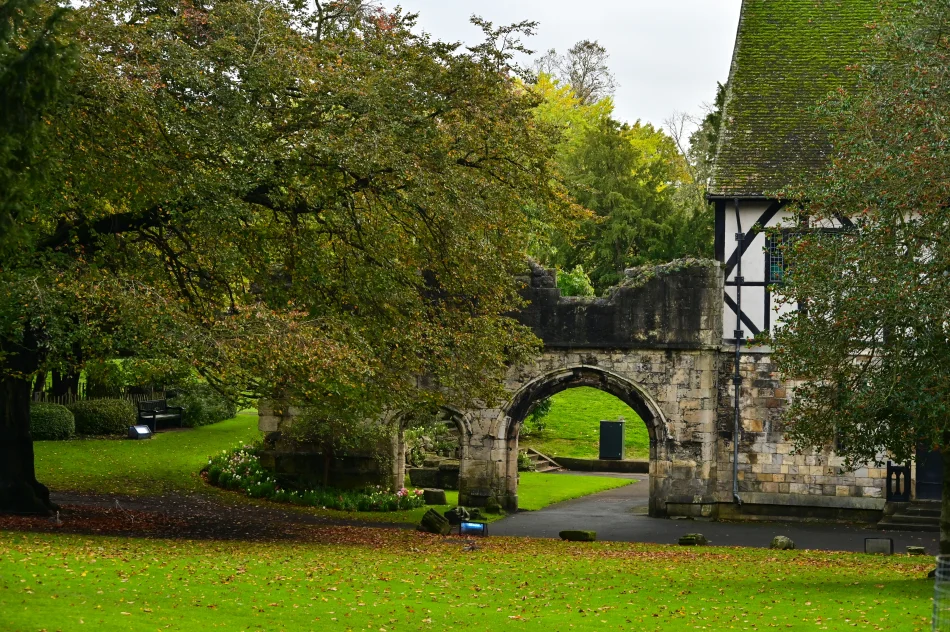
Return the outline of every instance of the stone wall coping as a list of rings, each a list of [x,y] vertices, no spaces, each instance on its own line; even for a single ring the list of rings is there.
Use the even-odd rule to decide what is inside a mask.
[[[850,496],[830,496],[803,494],[751,492],[740,492],[740,497],[744,504],[779,505],[785,506],[826,507],[852,509],[883,510],[886,502],[884,498],[854,497]]]

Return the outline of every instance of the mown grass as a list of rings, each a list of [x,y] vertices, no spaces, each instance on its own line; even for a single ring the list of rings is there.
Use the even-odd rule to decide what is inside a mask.
[[[609,393],[590,387],[579,387],[566,390],[553,396],[551,410],[545,418],[545,428],[542,433],[532,436],[523,436],[520,440],[520,446],[533,448],[548,456],[596,459],[599,455],[599,421],[604,420],[616,420],[622,415],[625,419],[625,458],[649,458],[649,437],[645,424],[633,409]]]
[[[191,542],[0,532],[0,629],[5,631],[62,630],[367,630],[390,632],[405,630],[543,630],[553,632],[577,630],[929,630],[932,582],[925,580],[929,559],[802,551],[776,552],[759,549],[689,548],[613,543],[579,544],[548,540],[488,538],[469,551],[459,537],[443,539],[413,532],[373,529],[327,528],[314,531],[315,543]]]
[[[229,492],[207,485],[198,474],[211,454],[256,440],[259,436],[256,413],[248,412],[227,421],[182,432],[160,433],[149,440],[137,441],[114,439],[80,439],[69,441],[40,441],[35,443],[37,478],[55,490],[135,496],[157,496],[169,493],[203,493],[213,495],[222,502],[262,506],[269,505],[266,501],[254,500],[236,492]],[[595,477],[573,477],[523,473],[519,493],[520,504],[527,509],[538,509],[553,503],[602,491],[627,482]],[[428,507],[396,512],[347,512],[316,508],[295,507],[281,504],[286,509],[319,515],[334,519],[386,523],[418,523]],[[439,511],[444,511],[458,504],[458,492],[446,491],[448,505],[431,507]],[[491,516],[491,521],[501,516]]]
[[[208,488],[198,475],[211,454],[243,444],[251,443],[261,436],[257,428],[257,412],[239,413],[234,419],[185,431],[158,433],[148,440],[134,441],[123,439],[76,439],[68,441],[39,441],[34,443],[37,479],[56,490],[132,495],[159,495],[169,492],[192,492]]]
[[[590,476],[561,475],[530,472],[522,472],[519,477],[519,508],[526,510],[538,510],[555,503],[625,486],[635,482],[631,480]]]

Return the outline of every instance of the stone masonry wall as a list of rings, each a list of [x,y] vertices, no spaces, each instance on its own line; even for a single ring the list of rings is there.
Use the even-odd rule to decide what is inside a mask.
[[[740,392],[741,426],[738,475],[740,496],[746,504],[771,506],[771,514],[781,513],[775,506],[875,511],[883,508],[886,469],[871,465],[852,471],[845,470],[843,457],[835,455],[830,446],[823,451],[797,454],[783,432],[782,417],[793,385],[784,381],[775,369],[768,353],[743,353],[740,359],[740,373],[743,378]],[[734,356],[723,352],[720,364],[718,406],[718,497],[724,504],[731,501],[732,487],[734,408]]]

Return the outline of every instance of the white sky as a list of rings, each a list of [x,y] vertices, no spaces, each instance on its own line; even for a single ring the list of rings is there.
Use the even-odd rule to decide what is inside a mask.
[[[615,118],[631,122],[639,119],[659,126],[675,111],[701,114],[702,104],[713,101],[717,81],[726,83],[742,0],[587,0],[583,2],[558,0],[383,0],[384,5],[391,8],[399,4],[407,11],[419,14],[419,27],[437,39],[471,44],[480,40],[480,31],[467,20],[474,13],[498,25],[530,20],[540,22],[537,34],[527,42],[529,48],[541,53],[553,47],[562,53],[579,40],[598,40],[610,53],[610,66],[618,85],[615,96]]]

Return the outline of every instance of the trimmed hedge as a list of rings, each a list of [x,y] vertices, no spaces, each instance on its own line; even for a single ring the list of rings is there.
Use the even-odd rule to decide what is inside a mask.
[[[236,405],[206,384],[194,384],[180,390],[184,391],[178,397],[168,400],[168,406],[181,406],[184,410],[182,425],[186,427],[196,427],[220,422],[233,418],[237,413]]]
[[[129,426],[135,425],[137,418],[137,408],[132,402],[119,399],[98,399],[79,401],[66,406],[74,414],[76,433],[90,435],[126,435]]]
[[[67,439],[75,433],[75,419],[73,414],[66,406],[50,403],[32,403],[30,409],[30,416],[31,433],[34,440],[58,440]]]

